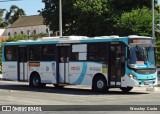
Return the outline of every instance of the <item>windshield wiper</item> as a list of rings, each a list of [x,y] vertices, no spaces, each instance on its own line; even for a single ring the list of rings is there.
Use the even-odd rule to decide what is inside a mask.
[[[140,48],[137,44],[136,47],[141,53],[143,53],[142,48],[141,50],[141,46]]]

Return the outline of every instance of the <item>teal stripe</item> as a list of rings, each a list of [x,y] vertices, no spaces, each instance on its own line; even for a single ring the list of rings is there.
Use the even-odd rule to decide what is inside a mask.
[[[2,46],[2,62],[5,62],[4,53],[4,46]]]
[[[7,42],[2,45],[31,45],[36,44],[34,45],[38,44],[36,45],[41,44],[39,45],[46,44],[58,44],[59,41],[33,41],[29,42],[25,41],[27,42]]]
[[[83,81],[85,77],[87,70],[87,62],[84,62],[82,67],[82,69],[83,67],[82,72],[79,77],[75,82],[75,84],[79,84],[80,85]]]

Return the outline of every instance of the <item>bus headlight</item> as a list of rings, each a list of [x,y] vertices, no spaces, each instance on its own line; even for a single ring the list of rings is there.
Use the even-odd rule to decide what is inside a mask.
[[[128,74],[130,78],[137,79],[136,76],[135,76],[132,74]]]
[[[128,75],[130,76],[128,77],[133,78],[133,75],[131,74]]]

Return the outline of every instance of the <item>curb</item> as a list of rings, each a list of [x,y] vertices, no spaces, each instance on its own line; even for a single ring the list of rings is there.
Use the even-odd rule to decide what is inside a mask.
[[[154,91],[160,91],[160,87],[154,87]]]

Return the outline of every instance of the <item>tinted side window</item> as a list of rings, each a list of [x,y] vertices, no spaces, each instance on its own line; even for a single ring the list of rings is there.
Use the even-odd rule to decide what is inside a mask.
[[[108,47],[107,43],[91,43],[93,44],[89,44],[88,53],[88,60],[92,60],[95,61],[93,60],[97,61],[95,60],[100,61],[106,61],[107,60],[107,56],[106,55],[108,51],[107,47],[108,49]]]
[[[16,61],[17,57],[17,47],[13,46],[6,46],[5,49],[5,60],[8,61]]]
[[[42,47],[42,58],[44,61],[48,61],[55,60],[55,45],[45,45],[43,46]]]
[[[33,61],[37,61],[42,60],[41,57],[42,59],[41,54],[41,46],[39,45],[35,45],[33,46],[29,46],[29,60]]]

